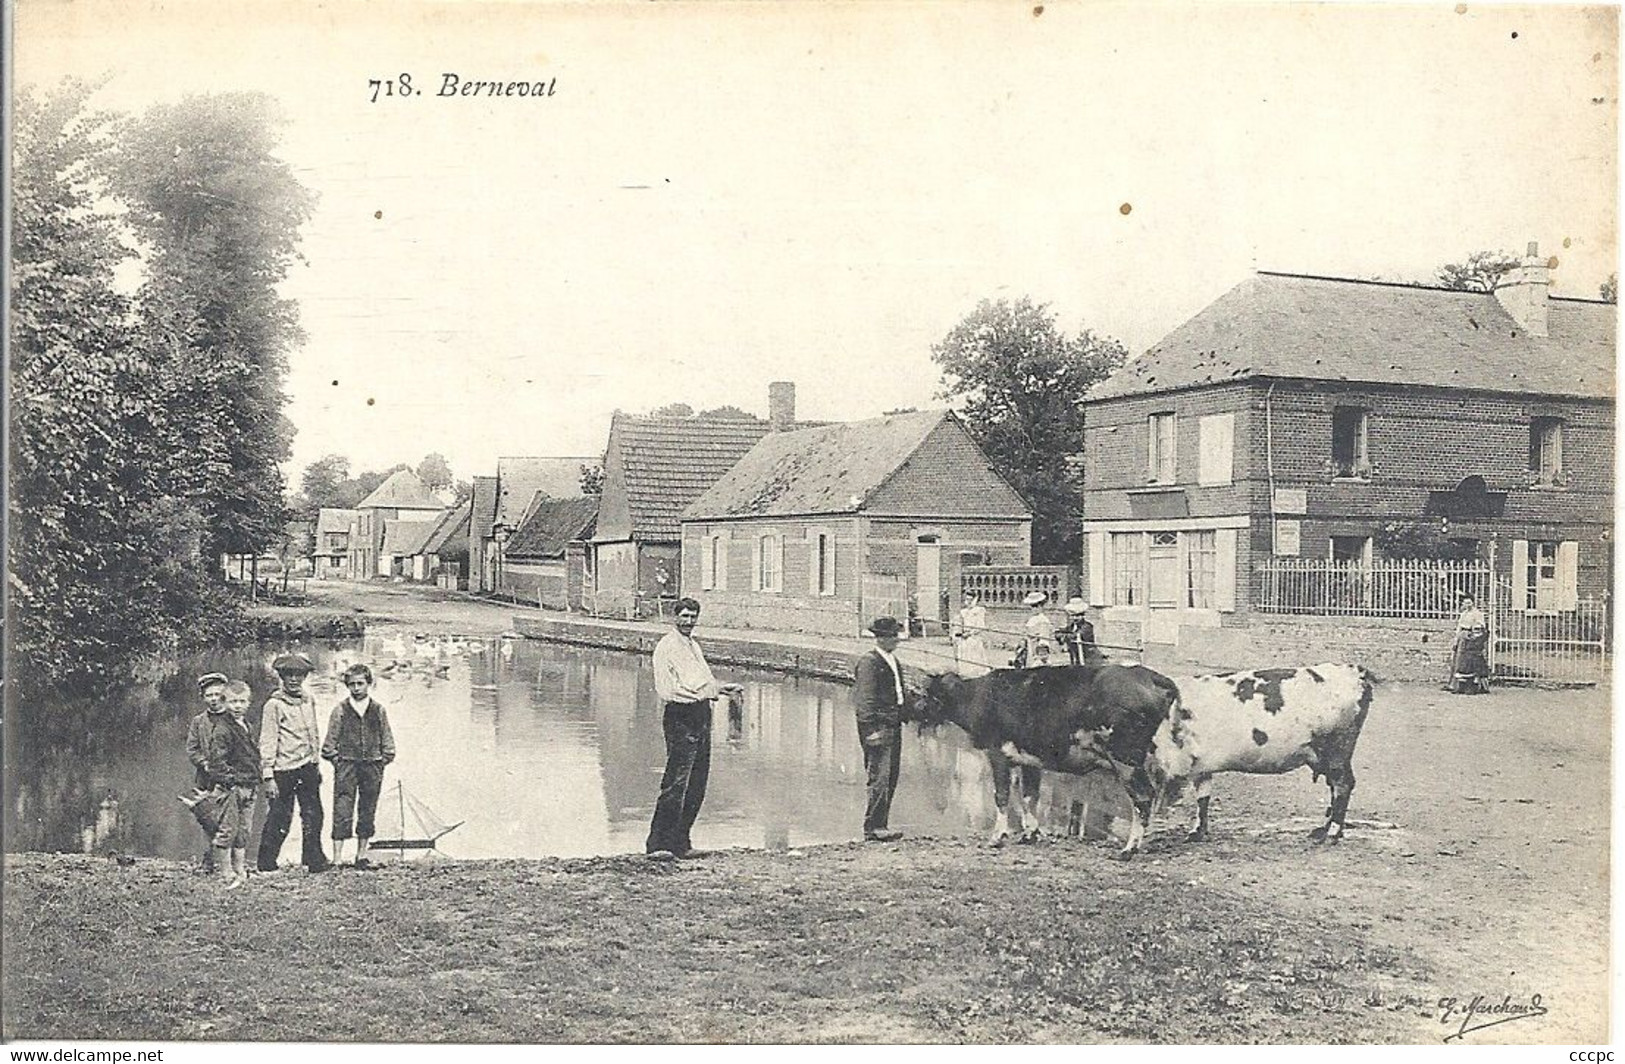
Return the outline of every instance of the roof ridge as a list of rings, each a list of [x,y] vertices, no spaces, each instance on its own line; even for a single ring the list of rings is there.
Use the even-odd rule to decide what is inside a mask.
[[[1259,269],[1254,271],[1256,275],[1273,277],[1330,282],[1344,284],[1441,292],[1475,296],[1493,295],[1493,291],[1454,288],[1442,285],[1414,282],[1359,278]]]

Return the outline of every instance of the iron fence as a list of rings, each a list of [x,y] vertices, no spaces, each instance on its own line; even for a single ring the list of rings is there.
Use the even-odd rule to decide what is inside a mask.
[[[1337,615],[1402,618],[1453,618],[1459,613],[1461,597],[1470,596],[1482,604],[1489,598],[1491,563],[1477,560],[1380,559],[1374,561],[1286,558],[1266,558],[1255,562],[1254,608],[1261,612],[1307,615]]]

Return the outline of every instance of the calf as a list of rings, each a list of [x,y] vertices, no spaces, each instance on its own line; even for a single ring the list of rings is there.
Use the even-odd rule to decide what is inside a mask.
[[[1178,700],[1179,690],[1170,679],[1142,666],[1102,665],[999,670],[968,680],[952,674],[931,676],[904,718],[929,726],[951,723],[959,725],[988,757],[993,773],[998,818],[992,842],[1003,841],[1013,767],[1021,773],[1023,838],[1030,839],[1037,833],[1036,807],[1043,769],[1082,774],[1097,767],[1110,766],[1128,791],[1137,811],[1125,857],[1137,849],[1155,792],[1149,772],[1151,743]]]
[[[1265,669],[1201,676],[1179,682],[1179,695],[1156,732],[1147,770],[1160,789],[1170,791],[1187,779],[1195,785],[1196,819],[1188,839],[1195,841],[1207,838],[1211,776],[1219,772],[1283,773],[1308,765],[1317,780],[1324,775],[1332,794],[1326,822],[1310,834],[1317,841],[1336,841],[1343,833],[1348,804],[1355,782],[1351,758],[1371,703],[1376,677],[1358,665],[1322,664],[1310,667]]]

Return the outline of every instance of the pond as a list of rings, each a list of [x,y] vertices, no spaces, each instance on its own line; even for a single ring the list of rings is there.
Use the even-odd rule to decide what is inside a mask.
[[[406,810],[409,831],[418,826],[415,808],[458,828],[439,840],[437,854],[465,858],[572,857],[641,852],[666,755],[648,656],[527,641],[371,635],[360,641],[304,650],[318,666],[306,684],[325,712],[345,695],[338,675],[350,662],[366,662],[378,676],[375,695],[388,709],[399,755],[386,774],[383,805],[404,805],[397,784],[417,803]],[[215,669],[251,683],[255,697],[250,726],[275,685],[266,648],[189,657],[159,684],[133,684],[110,699],[96,727],[58,728],[52,707],[24,707],[7,738],[6,827],[9,849],[132,854],[194,860],[204,851],[202,834],[176,797],[191,786],[183,744],[189,720],[200,708],[194,677]],[[745,684],[742,712],[717,704],[708,795],[693,837],[697,846],[783,848],[858,838],[864,809],[864,769],[847,687],[833,682],[718,667],[718,676]],[[984,832],[995,819],[989,767],[956,727],[921,733],[907,726],[892,824],[916,835]],[[1080,781],[1050,776],[1042,809],[1048,831],[1064,831],[1086,801],[1084,829],[1097,834],[1127,809],[1115,782],[1099,776]],[[282,859],[298,860],[298,818]],[[330,812],[331,772],[325,772],[324,807]],[[380,838],[390,817],[380,808]]]

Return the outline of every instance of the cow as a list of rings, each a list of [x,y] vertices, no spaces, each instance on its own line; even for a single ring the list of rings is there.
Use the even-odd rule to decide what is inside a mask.
[[[997,670],[969,680],[948,672],[927,677],[921,694],[905,711],[904,718],[928,727],[956,723],[987,756],[993,773],[998,818],[990,841],[996,845],[1004,840],[1013,768],[1021,774],[1022,840],[1032,840],[1038,829],[1036,806],[1044,769],[1080,774],[1110,766],[1127,789],[1137,809],[1148,818],[1154,794],[1148,752],[1158,729],[1165,725],[1180,693],[1172,680],[1143,666],[1109,664]]]
[[[1278,774],[1308,766],[1317,780],[1324,776],[1332,795],[1326,823],[1311,831],[1312,840],[1337,842],[1344,833],[1347,809],[1355,781],[1351,758],[1370,707],[1377,678],[1362,666],[1330,663],[1301,668],[1270,668],[1206,675],[1178,682],[1179,695],[1153,738],[1146,769],[1158,791],[1167,796],[1187,780],[1193,784],[1196,801],[1195,820],[1187,839],[1198,842],[1208,837],[1211,776],[1221,772]],[[1146,809],[1138,831],[1131,831],[1131,850],[1136,847],[1150,818]]]

